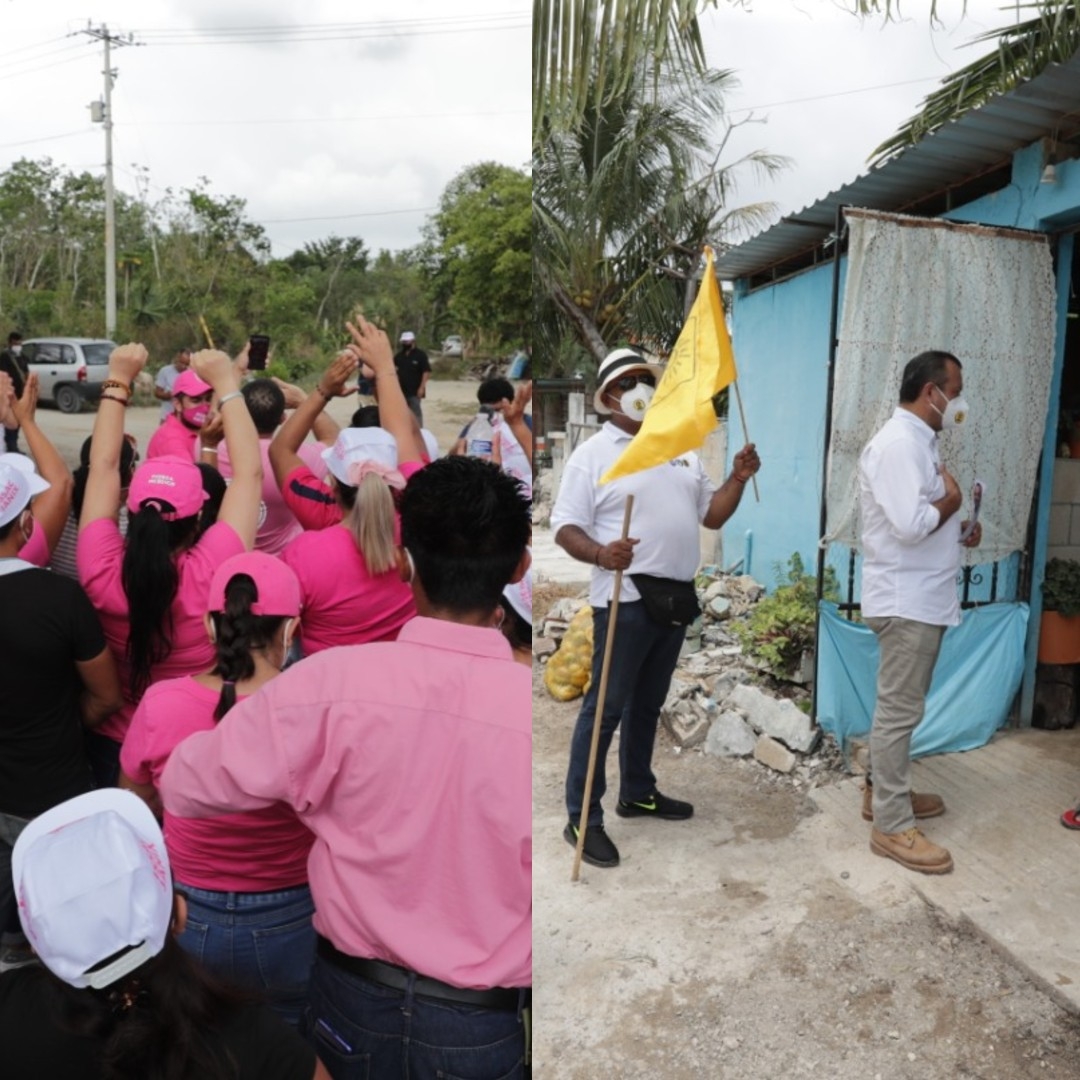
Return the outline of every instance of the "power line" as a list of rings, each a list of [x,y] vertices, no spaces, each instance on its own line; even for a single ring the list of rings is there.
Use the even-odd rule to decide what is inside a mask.
[[[8,143],[0,144],[0,149],[4,149],[58,140],[86,134],[92,133],[91,129],[82,129],[77,131]]]
[[[270,24],[224,27],[209,29],[195,27],[188,29],[169,27],[136,29],[134,32],[145,38],[216,37],[253,34],[260,35],[296,35],[310,33],[331,33],[338,35],[359,31],[377,34],[401,34],[429,27],[435,30],[441,27],[451,29],[465,25],[470,26],[488,24],[517,24],[531,23],[531,15],[526,11],[489,14],[444,16],[422,19],[377,20],[362,22],[307,24]]]
[[[765,104],[727,110],[728,115],[739,113],[780,107],[788,105],[805,103],[847,96],[885,89],[889,89],[933,81],[940,81],[940,77],[935,75],[921,78],[886,84],[880,84],[868,87],[857,88],[801,98],[791,99]]]
[[[482,112],[428,113],[371,115],[355,117],[318,117],[200,120],[152,120],[153,127],[172,126],[223,126],[240,125],[245,126],[281,124],[344,123],[426,119],[444,119],[507,116],[526,114],[528,109]],[[143,121],[133,121],[128,123],[115,125],[119,127],[139,126]]]
[[[5,59],[18,53],[45,47],[55,44],[61,41],[65,40],[65,36],[58,37],[34,44],[21,46],[4,53],[0,53],[0,59]]]
[[[428,206],[430,207],[357,213],[283,219],[261,219],[256,223],[261,224],[299,223],[303,222],[339,220],[372,217],[377,217],[416,213],[425,213],[435,210],[437,206]]]
[[[0,81],[13,78],[25,77],[68,63],[80,60],[89,55],[85,50],[85,43],[77,43],[38,57],[29,58],[26,62],[35,63],[50,56],[59,55],[76,50],[82,50],[79,55],[39,66],[19,69],[0,76]],[[20,62],[16,61],[15,66]]]

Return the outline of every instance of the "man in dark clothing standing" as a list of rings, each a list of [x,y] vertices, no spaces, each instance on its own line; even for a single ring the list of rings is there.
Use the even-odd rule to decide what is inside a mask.
[[[400,338],[400,350],[393,358],[403,393],[410,408],[416,417],[419,424],[423,428],[423,420],[420,401],[426,396],[426,385],[432,369],[427,354],[415,345],[415,334],[410,331],[404,331]]]
[[[12,379],[16,399],[21,398],[28,373],[26,361],[21,358],[22,344],[22,335],[14,331],[8,335],[7,346],[0,354],[0,371],[8,374]],[[5,452],[14,452],[18,450],[18,427],[9,429],[4,427]]]

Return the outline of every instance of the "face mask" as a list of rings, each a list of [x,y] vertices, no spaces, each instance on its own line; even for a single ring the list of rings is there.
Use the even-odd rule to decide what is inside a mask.
[[[964,399],[959,396],[952,399],[946,399],[946,407],[944,412],[931,402],[931,406],[941,415],[943,430],[956,429],[966,425],[969,413],[969,407]],[[935,389],[945,397],[944,393],[935,385]]]
[[[206,421],[210,411],[209,404],[202,403],[191,407],[186,408],[181,411],[181,416],[184,422],[190,427],[197,428],[201,428]]]
[[[13,345],[11,349],[14,356],[20,356],[22,351],[22,345]]]
[[[639,382],[632,390],[624,392],[619,402],[620,411],[630,420],[641,422],[644,418],[655,392],[654,388],[644,383]]]

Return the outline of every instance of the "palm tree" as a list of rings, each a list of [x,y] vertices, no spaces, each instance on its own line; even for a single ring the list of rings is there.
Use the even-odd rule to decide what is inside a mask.
[[[549,131],[533,158],[534,331],[541,359],[559,356],[568,337],[598,361],[617,340],[637,339],[661,351],[671,346],[682,324],[685,294],[697,271],[704,242],[719,248],[742,231],[764,224],[773,208],[770,203],[732,209],[728,208],[739,170],[748,166],[770,173],[786,164],[786,160],[760,150],[734,162],[721,164],[731,127],[724,125],[723,96],[734,80],[730,72],[708,71],[694,78],[662,68],[658,74],[644,61],[617,96],[598,81],[591,84],[580,124],[573,130]]]
[[[706,5],[716,6],[718,0],[605,0],[602,6],[595,0],[534,0],[533,29],[533,120],[534,146],[542,140],[542,132],[552,127],[574,127],[581,121],[587,104],[605,104],[621,95],[647,64],[657,75],[662,65],[674,63],[679,68],[700,74],[707,66],[696,14]],[[746,0],[727,0],[739,4]]]
[[[871,153],[871,164],[877,165],[889,159],[956,117],[1000,94],[1037,75],[1050,64],[1067,60],[1080,48],[1080,0],[1047,1],[1040,5],[1037,15],[1022,22],[988,32],[973,39],[973,43],[997,41],[997,49],[949,75],[937,90],[926,98],[920,112]]]

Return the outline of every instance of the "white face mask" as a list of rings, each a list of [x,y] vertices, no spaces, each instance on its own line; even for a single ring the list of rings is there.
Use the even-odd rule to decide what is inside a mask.
[[[22,345],[14,345],[10,348],[14,356],[20,356],[22,351]]]
[[[943,411],[931,402],[931,406],[938,412],[942,420],[942,429],[946,430],[960,428],[966,425],[970,408],[962,396],[951,399],[946,398],[946,407]],[[935,389],[945,398],[944,393],[935,384]]]
[[[643,420],[655,393],[655,388],[639,381],[632,390],[624,392],[618,404],[621,412],[629,419],[638,422]]]

